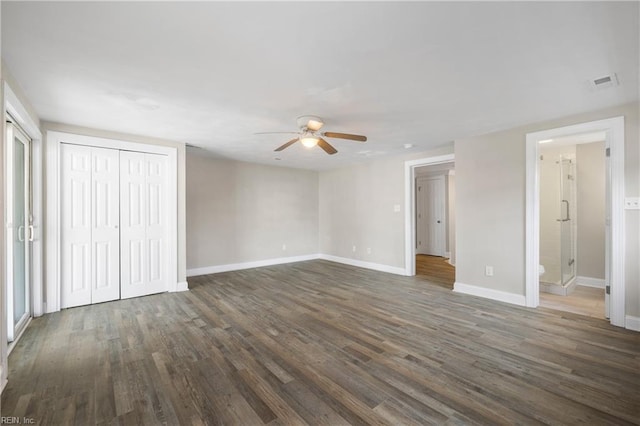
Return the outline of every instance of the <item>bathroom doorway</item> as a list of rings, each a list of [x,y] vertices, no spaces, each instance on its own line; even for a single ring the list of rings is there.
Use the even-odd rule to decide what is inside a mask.
[[[540,141],[539,146],[539,171],[540,193],[539,198],[540,238],[540,306],[601,318],[608,318],[608,301],[605,290],[605,280],[607,264],[606,247],[607,230],[606,223],[606,191],[607,173],[605,140],[606,132],[594,132]]]
[[[530,133],[526,134],[526,242],[525,247],[526,257],[525,304],[529,307],[538,307],[540,303],[540,212],[539,149],[546,141],[572,136],[601,132],[605,132],[606,178],[605,186],[606,190],[606,220],[605,277],[604,281],[605,291],[609,298],[609,318],[611,325],[626,327],[625,306],[626,289],[625,280],[625,200],[624,196],[625,164],[625,118],[622,116],[577,124]]]

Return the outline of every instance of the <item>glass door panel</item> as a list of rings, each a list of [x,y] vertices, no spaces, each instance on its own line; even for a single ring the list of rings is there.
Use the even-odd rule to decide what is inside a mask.
[[[575,276],[574,233],[574,199],[574,184],[573,161],[564,158],[561,162],[561,190],[562,194],[561,207],[561,268],[562,274],[561,284],[563,285],[569,282]]]
[[[7,123],[7,180],[6,184],[7,200],[7,257],[6,261],[7,269],[6,291],[7,315],[7,335],[9,341],[13,341],[25,326],[30,315],[30,246],[29,241],[33,237],[30,224],[31,193],[30,184],[30,140],[26,135],[11,123]]]
[[[14,323],[17,324],[26,313],[26,291],[27,283],[26,246],[27,246],[25,237],[27,228],[26,218],[25,168],[25,145],[17,139],[14,142],[14,174],[13,178],[14,188],[13,198],[14,202],[13,211],[14,227],[17,227],[17,232],[14,232],[13,245],[14,243],[13,270],[13,287],[14,291],[13,298],[14,307],[13,312]]]

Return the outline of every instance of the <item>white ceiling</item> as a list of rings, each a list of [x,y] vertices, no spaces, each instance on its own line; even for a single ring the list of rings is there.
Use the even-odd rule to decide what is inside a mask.
[[[323,169],[405,151],[404,143],[414,144],[413,152],[439,146],[459,138],[638,100],[639,2],[440,3],[332,2],[315,3],[131,2],[2,2],[2,58],[43,120],[183,141],[232,159],[314,169]],[[277,155],[272,150],[291,138],[287,135],[252,135],[258,131],[295,131],[297,115],[315,114],[325,118],[325,130],[368,135],[367,143],[330,139],[340,153],[330,157],[318,148],[308,150],[297,144]],[[593,90],[587,81],[615,72],[621,84],[605,90]]]

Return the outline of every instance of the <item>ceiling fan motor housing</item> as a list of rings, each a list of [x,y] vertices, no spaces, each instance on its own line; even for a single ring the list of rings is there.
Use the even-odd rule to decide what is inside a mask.
[[[320,117],[311,115],[304,115],[297,118],[297,123],[299,128],[303,131],[309,131],[314,132],[319,130],[324,124],[323,120]]]

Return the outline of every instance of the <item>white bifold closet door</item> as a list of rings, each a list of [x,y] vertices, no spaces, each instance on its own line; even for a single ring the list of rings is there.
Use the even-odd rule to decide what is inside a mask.
[[[115,150],[66,144],[61,144],[61,151],[61,270],[62,276],[61,287],[61,307],[65,308],[120,299],[119,265],[120,260],[119,209],[119,151]]]
[[[120,182],[121,256],[121,298],[128,298],[167,291],[168,274],[167,267],[168,261],[167,242],[167,156],[136,152],[120,151]]]

